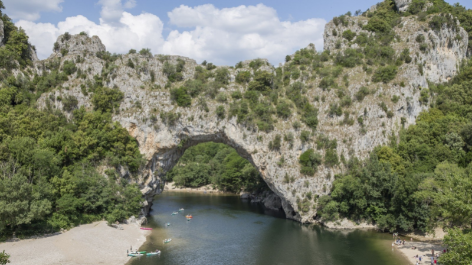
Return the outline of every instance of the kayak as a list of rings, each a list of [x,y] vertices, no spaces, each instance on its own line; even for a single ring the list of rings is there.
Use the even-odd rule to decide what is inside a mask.
[[[139,229],[144,230],[152,230],[152,228],[142,227]]]
[[[132,252],[128,254],[144,254],[147,252],[145,251],[139,251],[137,252]]]
[[[177,215],[179,213],[177,212],[173,212],[172,215]]]
[[[158,255],[162,252],[160,251],[156,252],[152,252],[145,254],[148,256],[154,255]]]
[[[179,211],[184,211],[184,208],[180,208]]]
[[[133,257],[137,257],[145,255],[143,254],[128,254],[128,256]]]

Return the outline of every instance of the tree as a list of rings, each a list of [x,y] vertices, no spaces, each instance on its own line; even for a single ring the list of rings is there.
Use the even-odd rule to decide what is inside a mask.
[[[440,256],[439,261],[441,264],[450,265],[465,265],[472,264],[472,233],[466,233],[457,228],[449,229],[447,235],[445,235],[443,243],[444,245],[448,246],[448,251]]]
[[[105,87],[100,87],[96,89],[92,98],[92,102],[94,107],[94,110],[99,110],[103,112],[110,112],[114,109],[118,107],[119,107],[119,103],[123,98],[124,94],[118,89],[112,89]]]

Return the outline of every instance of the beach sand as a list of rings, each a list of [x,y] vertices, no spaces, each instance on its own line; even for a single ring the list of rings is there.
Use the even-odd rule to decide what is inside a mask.
[[[432,254],[431,249],[434,249],[434,253],[441,255],[444,248],[438,241],[430,242],[421,242],[417,241],[409,242],[405,241],[405,245],[393,246],[397,249],[408,259],[409,263],[415,265],[417,260],[416,255],[423,256],[422,261],[418,264],[431,264],[431,258]],[[415,245],[416,249],[410,249]]]
[[[36,265],[57,264],[68,265],[91,264],[124,264],[131,258],[127,257],[126,252],[131,246],[135,249],[139,248],[146,240],[146,238],[150,231],[141,230],[137,224],[121,225],[124,228],[121,230],[108,226],[105,221],[101,221],[90,224],[78,226],[64,233],[36,239],[28,239],[11,242],[0,243],[0,251],[5,250],[10,256],[10,264],[21,265]]]

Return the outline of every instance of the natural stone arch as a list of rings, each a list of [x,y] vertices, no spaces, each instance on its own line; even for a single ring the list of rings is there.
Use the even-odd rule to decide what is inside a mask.
[[[130,123],[130,133],[139,140],[145,138],[144,144],[147,148],[154,146],[151,151],[140,146],[143,153],[150,155],[149,162],[147,166],[148,174],[143,174],[148,177],[143,183],[159,183],[155,189],[148,185],[142,190],[148,203],[147,212],[154,195],[161,193],[166,173],[174,167],[187,149],[198,144],[208,142],[222,143],[234,148],[239,155],[248,160],[257,169],[268,186],[281,200],[283,209],[287,217],[299,221],[306,221],[294,208],[293,203],[287,195],[287,192],[281,182],[285,173],[291,171],[290,169],[276,166],[275,162],[269,162],[268,159],[273,160],[280,158],[282,152],[274,151],[270,151],[261,144],[255,145],[250,136],[245,139],[241,138],[243,128],[237,125],[220,121],[221,124],[215,127],[211,124],[210,128],[196,130],[192,125],[179,124],[171,127],[166,127],[166,131],[161,134],[153,132],[147,133],[139,131],[134,123]],[[172,142],[162,141],[156,140],[167,134],[172,134]],[[258,146],[260,148],[262,155],[258,155],[259,151],[254,153]]]
[[[127,54],[115,56],[113,61],[106,61],[103,56],[107,50],[97,36],[90,38],[84,35],[73,35],[68,41],[58,37],[59,48],[45,61],[34,61],[34,72],[39,75],[50,70],[45,65],[52,62],[62,66],[66,60],[75,61],[82,75],[72,74],[62,87],[67,89],[59,89],[43,94],[37,103],[41,109],[51,104],[53,108],[62,109],[64,104],[60,101],[48,102],[49,96],[72,96],[76,98],[79,106],[91,110],[93,106],[91,101],[92,95],[86,92],[86,86],[98,76],[103,76],[103,86],[120,89],[125,97],[111,117],[118,122],[137,139],[141,152],[146,160],[145,166],[137,173],[129,173],[125,167],[119,167],[120,176],[134,176],[128,180],[138,183],[145,198],[144,213],[148,212],[153,196],[161,192],[162,184],[161,177],[179,159],[179,144],[185,139],[189,144],[205,140],[220,141],[233,147],[256,167],[270,187],[283,201],[287,217],[303,222],[314,222],[316,201],[310,201],[310,207],[300,211],[297,202],[309,192],[316,196],[327,195],[331,189],[334,174],[343,173],[344,165],[319,166],[314,176],[306,176],[300,173],[299,157],[302,152],[315,147],[315,139],[322,135],[338,140],[335,153],[348,159],[354,157],[365,160],[375,146],[388,143],[390,135],[395,134],[404,126],[414,124],[418,115],[429,106],[420,102],[419,88],[428,88],[428,82],[442,82],[456,73],[461,61],[465,58],[468,44],[467,32],[461,27],[458,32],[443,27],[440,32],[428,31],[433,37],[426,40],[436,48],[423,55],[415,45],[409,52],[425,65],[424,75],[420,73],[416,64],[403,64],[399,69],[395,80],[387,84],[372,84],[361,65],[346,70],[347,76],[361,77],[346,85],[346,92],[351,98],[364,86],[377,86],[368,100],[352,102],[348,109],[353,118],[353,123],[347,127],[342,116],[334,116],[330,114],[331,105],[339,101],[333,90],[327,91],[319,87],[321,81],[319,76],[309,74],[290,81],[288,85],[297,82],[305,83],[307,89],[302,93],[318,112],[318,123],[315,130],[303,124],[303,113],[294,108],[288,118],[274,121],[274,129],[268,132],[259,131],[255,124],[238,123],[235,117],[217,118],[216,108],[222,106],[228,114],[230,109],[228,102],[219,102],[210,97],[203,98],[208,109],[203,108],[196,97],[188,108],[179,107],[172,101],[168,87],[179,87],[187,80],[194,79],[197,67],[203,67],[194,60],[179,56]],[[244,94],[249,85],[235,83],[239,71],[248,71],[253,76],[256,71],[265,71],[275,75],[284,74],[283,66],[278,71],[265,60],[260,58],[261,66],[254,70],[250,65],[250,61],[244,61],[237,67],[225,67],[230,75],[227,84],[215,91],[228,95],[237,91]],[[401,37],[400,44],[422,32],[422,26],[412,17],[405,17],[401,22],[409,27],[395,27],[395,32]],[[182,81],[171,85],[163,70],[166,63],[175,65],[185,61],[181,74]],[[336,26],[332,21],[326,24],[324,36],[324,50],[332,50],[337,41],[342,41],[342,36],[332,34]],[[346,17],[349,22],[347,26],[340,25],[339,31],[349,30],[359,32],[363,29],[358,25],[367,23],[368,17]],[[283,141],[280,150],[269,150],[269,144],[278,134],[282,137],[291,132],[295,138],[292,144]],[[171,126],[161,114],[178,113],[179,119]],[[302,131],[310,131],[314,134],[310,142],[304,143],[300,140]],[[380,107],[380,101],[384,102],[394,115],[390,118],[385,117],[385,109]],[[399,95],[400,99],[396,102],[378,99],[382,97],[386,99]],[[401,53],[405,45],[393,45],[397,54]],[[278,162],[283,155],[286,162],[279,166]],[[309,45],[306,50],[316,51],[314,45]],[[362,117],[362,122],[355,123],[354,117]],[[61,54],[61,49],[66,49],[69,53]],[[284,181],[286,175],[290,177],[290,182]],[[64,112],[67,117],[73,116],[70,112]],[[295,121],[301,125],[294,128]],[[319,150],[323,157],[326,151]],[[458,33],[462,38],[455,38]],[[342,46],[340,52],[347,47]]]

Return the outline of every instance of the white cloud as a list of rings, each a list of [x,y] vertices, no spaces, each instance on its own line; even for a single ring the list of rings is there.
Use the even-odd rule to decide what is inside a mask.
[[[323,44],[322,34],[326,20],[315,18],[296,22],[280,21],[275,10],[262,4],[255,6],[241,6],[230,8],[219,9],[210,4],[192,7],[182,5],[168,13],[170,24],[181,30],[172,30],[166,38],[162,33],[164,25],[158,17],[152,14],[146,13],[135,16],[123,10],[136,4],[135,0],[129,0],[124,4],[119,0],[102,0],[98,3],[103,4],[99,25],[82,16],[70,17],[56,25],[46,23],[35,23],[22,20],[16,24],[23,27],[29,35],[31,42],[37,47],[39,58],[46,58],[50,54],[54,42],[59,35],[67,31],[74,35],[84,30],[91,35],[98,35],[110,52],[125,53],[130,49],[151,48],[153,53],[160,53],[186,56],[195,59],[200,62],[206,60],[221,65],[232,65],[241,60],[257,58],[267,58],[274,64],[282,62],[287,54],[292,54],[295,50],[305,47],[310,43],[314,43],[319,50]]]
[[[21,19],[30,21],[34,21],[40,18],[40,12],[48,12],[52,11],[61,12],[63,8],[59,5],[65,0],[3,0],[6,10],[8,10],[8,15],[13,19]]]
[[[322,35],[326,21],[322,19],[310,19],[293,23],[289,21],[280,21],[275,10],[262,4],[255,6],[240,6],[231,8],[217,9],[212,5],[208,4],[193,8],[183,5],[168,13],[170,23],[180,27],[190,27],[195,29],[181,32],[175,30],[170,33],[163,48],[164,53],[185,55],[200,60],[209,60],[218,64],[232,64],[240,60],[260,57],[269,59],[273,63],[278,63],[284,60],[285,55],[290,54],[295,50],[306,46],[310,43],[314,43],[318,48],[322,48],[323,42]]]

